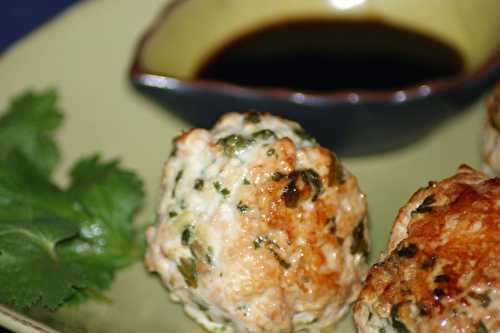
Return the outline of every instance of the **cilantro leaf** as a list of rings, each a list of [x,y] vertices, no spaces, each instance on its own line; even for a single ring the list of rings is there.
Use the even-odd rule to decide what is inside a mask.
[[[75,164],[70,173],[71,182],[68,188],[62,188],[53,182],[51,175],[59,160],[60,153],[53,138],[62,118],[55,105],[56,95],[53,90],[42,93],[27,93],[17,98],[0,119],[0,302],[23,310],[37,304],[52,310],[65,303],[85,300],[90,296],[97,296],[110,285],[117,270],[137,259],[142,255],[141,237],[132,223],[135,215],[143,204],[144,193],[142,180],[135,174],[121,167],[116,160],[104,161],[97,155],[82,159]]]
[[[122,262],[127,262],[130,251],[130,244],[134,241],[135,233],[131,222],[134,216],[143,204],[144,193],[142,180],[133,173],[119,167],[118,161],[103,162],[98,155],[80,160],[74,167],[71,172],[72,181],[68,193],[71,197],[76,199],[81,205],[82,210],[89,216],[82,225],[82,238],[91,243],[93,250],[102,256],[106,256],[120,267]]]
[[[12,150],[20,150],[44,175],[49,175],[53,170],[60,159],[60,155],[53,137],[55,131],[60,125],[62,121],[62,114],[56,109],[56,102],[57,96],[54,90],[50,90],[41,93],[29,92],[14,98],[9,108],[4,112],[4,116],[0,120],[0,159],[4,159]]]
[[[71,204],[64,192],[46,178],[37,167],[32,164],[23,154],[18,151],[12,151],[4,161],[0,160],[0,221],[4,219],[8,220],[15,219],[32,219],[38,216],[71,216],[73,210]]]
[[[89,267],[89,278],[96,289],[102,289],[109,285],[116,269],[120,268],[139,258],[142,254],[137,245],[138,241],[137,233],[132,224],[133,217],[142,205],[144,194],[142,181],[133,173],[120,168],[117,161],[102,162],[99,156],[94,156],[79,161],[71,171],[72,182],[67,192],[69,197],[75,200],[80,222],[81,233],[79,238],[67,244],[64,250],[66,255],[76,262],[80,262]]]
[[[76,292],[76,288],[85,288],[85,279],[82,275],[81,267],[68,263],[64,263],[58,253],[58,243],[77,235],[78,231],[78,225],[70,221],[45,218],[47,219],[19,220],[8,221],[3,219],[0,223],[0,273],[0,300],[12,304],[18,308],[25,308],[41,301],[42,305],[52,309],[57,308],[63,301],[71,296]]]

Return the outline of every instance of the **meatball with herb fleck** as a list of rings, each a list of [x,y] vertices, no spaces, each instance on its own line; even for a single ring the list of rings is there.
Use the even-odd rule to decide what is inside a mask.
[[[438,182],[431,182],[428,187],[418,191],[400,211],[392,230],[387,253],[370,271],[354,310],[355,321],[360,333],[398,332],[403,333],[417,332],[421,333],[440,332],[484,333],[500,332],[500,198],[500,178],[490,178],[466,166],[461,166],[455,176]]]
[[[145,265],[152,271],[159,273],[173,300],[182,302],[187,313],[210,332],[317,332],[334,324],[348,311],[349,305],[357,296],[367,269],[366,256],[369,247],[365,198],[360,191],[356,180],[342,165],[333,153],[317,144],[297,123],[267,114],[241,114],[231,113],[222,117],[212,130],[194,129],[173,140],[175,147],[164,168],[156,226],[147,231],[148,248]]]

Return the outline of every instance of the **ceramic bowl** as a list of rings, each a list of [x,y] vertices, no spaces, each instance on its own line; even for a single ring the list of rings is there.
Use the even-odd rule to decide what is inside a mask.
[[[207,127],[223,113],[230,111],[256,110],[269,112],[297,120],[322,142],[344,155],[374,153],[401,147],[417,140],[475,99],[500,76],[500,3],[495,0],[446,0],[423,6],[420,0],[251,0],[178,0],[170,4],[146,32],[138,44],[129,76],[138,89],[197,126]],[[288,68],[283,64],[304,50],[314,50],[314,55],[342,57],[335,69],[324,67],[330,63],[310,59],[306,67],[292,62]],[[418,64],[407,80],[392,77],[401,73],[400,62]],[[278,66],[285,77],[279,83],[264,79],[268,73]],[[315,71],[304,81],[301,76],[312,63]],[[231,66],[216,74],[224,58],[229,64],[236,57]],[[247,80],[239,81],[238,72],[246,67]],[[314,86],[315,78],[327,85],[320,89]],[[302,81],[314,83],[312,88],[301,87]],[[437,68],[442,70],[441,74],[431,72]],[[254,81],[264,76],[263,83]],[[422,77],[428,69],[430,74]]]

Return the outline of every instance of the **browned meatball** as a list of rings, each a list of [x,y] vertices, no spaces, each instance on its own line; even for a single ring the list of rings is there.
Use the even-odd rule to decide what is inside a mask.
[[[158,272],[174,300],[182,302],[188,314],[211,332],[295,332],[305,329],[313,333],[336,322],[348,309],[350,304],[357,296],[367,269],[365,256],[368,249],[366,205],[355,178],[345,169],[333,153],[317,144],[297,123],[269,115],[231,113],[221,118],[212,130],[195,129],[175,139],[175,151],[165,164],[157,225],[148,231],[149,246],[146,263],[150,270]]]
[[[500,325],[500,178],[489,179],[486,175],[463,165],[455,176],[438,182],[431,182],[428,187],[417,191],[400,211],[393,228],[386,255],[370,271],[354,310],[355,320],[359,332],[473,332],[499,332]]]

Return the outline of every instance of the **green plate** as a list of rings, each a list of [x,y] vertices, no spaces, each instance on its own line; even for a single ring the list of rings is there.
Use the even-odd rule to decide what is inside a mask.
[[[59,181],[64,182],[62,175],[72,161],[82,155],[101,150],[106,156],[121,158],[126,166],[136,169],[145,179],[149,203],[140,217],[140,221],[152,220],[159,186],[160,172],[171,146],[171,139],[188,125],[172,114],[166,112],[138,94],[128,83],[126,76],[137,39],[166,2],[160,0],[101,1],[85,1],[19,43],[0,58],[0,105],[5,106],[10,97],[29,87],[38,88],[53,86],[59,88],[66,120],[60,138],[65,160],[59,174]],[[345,159],[345,164],[357,176],[369,203],[373,244],[372,261],[376,259],[386,243],[392,223],[399,209],[414,191],[432,179],[438,179],[454,173],[459,164],[466,163],[480,168],[479,138],[484,114],[480,101],[466,112],[460,114],[419,142],[398,151],[369,157]],[[65,308],[55,313],[31,313],[33,321],[0,306],[0,324],[17,332],[121,332],[203,332],[200,328],[186,317],[179,305],[172,304],[157,278],[146,273],[140,262],[120,273],[108,294],[109,303],[91,301],[77,308]],[[347,317],[338,327],[337,332],[354,332],[351,317]]]

